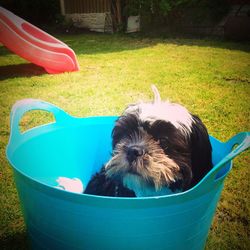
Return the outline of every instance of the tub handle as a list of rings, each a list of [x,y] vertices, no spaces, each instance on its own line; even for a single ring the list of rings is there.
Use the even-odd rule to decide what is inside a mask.
[[[71,116],[61,109],[54,105],[50,103],[41,100],[35,99],[22,99],[24,100],[17,101],[12,108],[10,116],[10,126],[11,132],[10,137],[10,141],[14,142],[18,141],[16,140],[22,136],[22,134],[19,128],[19,123],[24,114],[29,111],[36,110],[41,110],[49,112],[53,114],[56,122],[58,123],[62,122],[64,123],[68,121]]]
[[[226,142],[224,143],[224,147],[228,148],[230,151],[226,156],[217,163],[209,173],[205,176],[203,180],[200,184],[204,186],[206,188],[212,187],[217,180],[216,178],[218,173],[222,170],[226,163],[227,163],[246,150],[249,149],[250,145],[250,132],[242,132],[238,134],[237,134],[230,139]],[[238,146],[234,149],[232,148],[236,145]],[[220,180],[220,178],[217,179]]]

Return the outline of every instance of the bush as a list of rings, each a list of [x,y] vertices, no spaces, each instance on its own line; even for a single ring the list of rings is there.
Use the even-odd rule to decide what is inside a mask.
[[[25,19],[35,25],[52,24],[56,22],[56,17],[60,12],[60,1],[58,0],[43,0],[45,1],[37,0],[3,0],[1,5],[15,14]]]
[[[193,11],[192,16],[193,22],[200,22],[203,17],[208,18],[214,20],[215,22],[222,18],[228,11],[229,5],[227,0],[130,0],[125,8],[125,16],[134,15],[140,15],[144,18],[149,19],[151,23],[160,22],[164,23],[167,22],[178,22],[185,14],[186,12],[190,12],[190,9],[196,11]]]

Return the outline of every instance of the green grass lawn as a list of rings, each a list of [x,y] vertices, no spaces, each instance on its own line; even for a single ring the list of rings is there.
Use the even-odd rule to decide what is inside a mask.
[[[220,140],[225,141],[238,132],[250,130],[250,45],[227,42],[208,40],[174,39],[155,39],[114,35],[99,35],[86,34],[82,35],[66,35],[58,37],[73,48],[77,55],[81,68],[79,72],[51,75],[47,74],[40,68],[25,61],[4,48],[0,47],[0,191],[0,244],[5,249],[23,249],[27,248],[25,228],[15,187],[11,168],[6,159],[5,152],[10,132],[9,123],[9,116],[12,105],[18,100],[25,98],[38,98],[52,103],[60,107],[72,115],[80,117],[98,115],[119,115],[128,104],[142,100],[152,100],[152,94],[150,86],[154,82],[160,91],[162,98],[181,103],[194,113],[199,115],[207,126],[209,133]],[[249,151],[234,159],[234,168],[226,179],[224,188],[208,239],[206,249],[250,249],[249,220],[249,180],[250,170]],[[35,112],[24,116],[21,122],[22,130],[50,121],[52,116],[39,112]]]

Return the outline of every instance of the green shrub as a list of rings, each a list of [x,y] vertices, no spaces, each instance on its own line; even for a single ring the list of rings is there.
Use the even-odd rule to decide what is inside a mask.
[[[38,0],[3,0],[1,5],[15,14],[25,19],[33,24],[37,25],[44,24],[50,24],[55,23],[56,19],[55,17],[60,13],[60,1],[58,0],[48,0],[44,1]]]

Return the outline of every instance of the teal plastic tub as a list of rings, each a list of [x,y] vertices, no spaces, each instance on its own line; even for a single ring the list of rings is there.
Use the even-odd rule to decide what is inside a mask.
[[[73,193],[55,188],[57,177],[62,176],[72,178],[76,177],[81,179],[86,186],[92,175],[110,158],[111,148],[111,132],[117,117],[98,117],[76,118],[69,115],[54,105],[39,100],[28,99],[17,102],[13,107],[11,114],[11,130],[9,143],[7,147],[7,157],[13,168],[15,180],[28,233],[30,237],[33,249],[73,249],[102,250],[155,249],[192,250],[204,248],[209,230],[223,186],[224,180],[232,168],[232,159],[250,146],[249,133],[245,132],[238,134],[224,144],[210,135],[213,150],[213,158],[214,168],[207,174],[203,180],[190,190],[182,193],[164,196],[145,198],[127,198],[105,197]],[[50,112],[55,116],[55,122],[34,128],[23,133],[19,129],[19,122],[23,115],[29,110],[42,110]],[[232,149],[237,144],[236,148]]]

